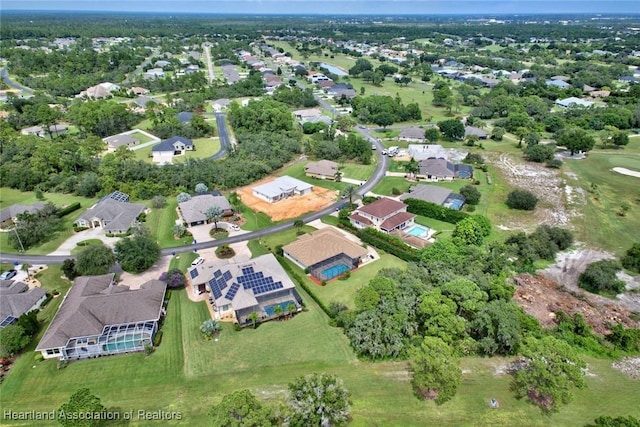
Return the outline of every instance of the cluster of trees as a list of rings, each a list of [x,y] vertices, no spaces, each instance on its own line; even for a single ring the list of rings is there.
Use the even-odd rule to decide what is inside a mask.
[[[410,103],[405,106],[399,96],[395,98],[389,96],[375,95],[365,97],[361,96],[355,97],[351,102],[353,109],[352,115],[357,118],[358,122],[373,123],[385,127],[397,122],[412,120],[422,120],[422,113],[417,103]]]
[[[78,127],[82,135],[92,134],[102,138],[126,131],[130,130],[134,125],[140,121],[140,116],[134,113],[124,104],[113,101],[105,100],[97,100],[95,101],[75,101],[69,108],[68,114],[66,116],[70,122]]]
[[[515,264],[516,268],[525,271],[534,271],[533,264],[537,259],[554,260],[558,251],[568,249],[573,243],[573,236],[570,231],[560,228],[541,225],[532,233],[519,232],[509,237],[505,240],[505,244],[509,246],[514,256],[517,257]]]
[[[578,285],[581,288],[593,293],[616,294],[624,291],[626,285],[624,281],[618,279],[616,275],[622,268],[620,262],[613,260],[601,260],[589,264],[583,273],[579,276]]]
[[[372,155],[371,144],[360,135],[352,134],[337,137],[332,140],[330,131],[323,134],[315,134],[305,145],[305,153],[312,156],[323,159],[328,159],[341,161],[346,160],[356,160],[363,164],[371,164]]]
[[[183,123],[178,120],[178,112],[175,108],[157,106],[157,107],[148,108],[146,117],[150,118],[152,125],[151,131],[158,137],[162,139],[166,139],[175,136],[180,136],[191,139],[212,136],[214,135],[214,127],[205,121],[203,116],[199,114],[193,114],[189,122]]]
[[[150,234],[149,230],[142,226],[137,226],[133,228],[132,235],[118,241],[115,246],[116,258],[124,271],[135,273],[140,273],[145,271],[151,267],[160,257],[160,248],[156,240]]]
[[[61,221],[57,214],[58,210],[52,203],[48,202],[43,208],[34,213],[26,212],[18,215],[14,230],[8,234],[9,242],[13,248],[21,250],[26,250],[47,241],[55,236],[56,232],[60,230]]]
[[[449,119],[437,123],[439,129],[443,136],[451,140],[462,140],[465,135],[465,126],[460,120],[456,119]]]
[[[332,375],[324,373],[316,373],[298,378],[288,385],[288,395],[286,407],[277,412],[271,407],[262,403],[248,390],[241,390],[224,396],[221,402],[210,410],[213,425],[218,427],[237,426],[274,426],[281,425],[285,421],[287,425],[296,426],[328,426],[345,424],[349,418],[350,410],[349,393],[340,379]]]
[[[6,326],[0,330],[0,358],[5,358],[14,356],[24,349],[39,330],[39,323],[37,317],[38,310],[34,310],[20,316],[16,322]]]
[[[274,92],[272,98],[277,101],[281,102],[291,107],[304,107],[306,108],[315,106],[319,104],[314,97],[313,92],[310,88],[304,89],[304,90],[296,86],[292,87],[288,87],[284,85],[280,85]]]

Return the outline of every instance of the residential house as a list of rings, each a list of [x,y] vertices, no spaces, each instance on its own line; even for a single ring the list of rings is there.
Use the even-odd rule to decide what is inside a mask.
[[[350,86],[343,83],[339,83],[331,87],[326,90],[327,94],[331,96],[335,99],[339,99],[343,97],[343,96],[348,99],[351,99],[357,96],[357,92]]]
[[[148,89],[141,87],[133,87],[128,91],[138,96],[148,95],[150,93],[149,89]]]
[[[305,167],[305,172],[306,176],[321,179],[325,179],[334,180],[338,171],[338,163],[328,160],[319,160],[321,161],[308,163]]]
[[[109,137],[103,138],[103,141],[106,142],[111,150],[114,150],[121,146],[131,147],[139,144],[140,140],[134,137],[129,134],[118,134]]]
[[[148,80],[152,80],[160,78],[162,78],[165,76],[164,71],[162,68],[151,68],[143,73],[143,79]]]
[[[401,141],[418,142],[422,142],[421,143],[425,141],[425,130],[419,127],[407,127],[402,129],[397,139]]]
[[[407,212],[407,205],[403,203],[389,198],[383,197],[354,211],[349,217],[351,224],[357,228],[363,228],[372,227],[380,231],[388,233],[397,230],[402,230],[413,225],[415,215]]]
[[[147,106],[149,102],[153,102],[157,103],[159,102],[155,99],[149,97],[143,96],[142,96],[133,100],[133,102],[139,110],[146,110]]]
[[[168,66],[171,65],[171,62],[164,60],[159,60],[154,63],[154,67],[163,68]]]
[[[303,195],[311,193],[313,189],[313,185],[285,175],[274,180],[253,188],[253,195],[270,203],[274,203],[281,200],[298,195]]]
[[[202,194],[200,195],[192,196],[190,200],[178,203],[178,208],[184,222],[191,226],[203,224],[210,222],[206,215],[206,211],[211,207],[219,207],[222,211],[224,216],[228,216],[233,215],[233,210],[230,204],[226,198],[222,196],[215,196],[211,194]]]
[[[430,158],[419,161],[419,170],[416,175],[417,179],[422,179],[430,181],[451,181],[456,178],[469,179],[473,177],[473,169],[471,166],[463,164],[454,164],[446,159],[438,158],[436,159]]]
[[[295,241],[283,247],[283,255],[304,270],[309,272],[312,276],[319,280],[329,280],[345,272],[357,268],[368,252],[364,247],[348,239],[339,231],[331,227],[327,227],[308,234],[304,234]]]
[[[39,309],[42,304],[46,299],[46,291],[39,287],[35,287],[30,290],[28,285],[20,281],[8,280],[0,280],[0,329],[1,329],[17,321],[19,317],[33,310]]]
[[[53,136],[54,137],[68,133],[68,127],[65,125],[52,125],[46,130],[40,126],[34,126],[22,129],[21,132],[22,135],[34,135],[38,136],[42,138]]]
[[[470,126],[465,126],[465,137],[473,136],[477,136],[479,140],[486,140],[489,136],[487,132],[482,129],[476,127]]]
[[[164,312],[163,306],[165,298],[166,284],[158,280],[150,280],[134,290],[124,285],[117,285],[115,281],[115,273],[98,276],[84,276],[76,278],[53,319],[36,348],[46,358],[58,358],[62,360],[74,360],[141,351],[152,345],[154,337],[158,329],[158,323]]]
[[[409,192],[401,195],[399,200],[414,199],[421,200],[453,209],[459,210],[464,204],[465,200],[464,196],[457,194],[446,188],[432,185],[419,184],[409,188]]]
[[[83,213],[74,223],[77,227],[98,228],[103,228],[105,232],[114,233],[124,233],[135,224],[138,217],[145,209],[145,205],[118,200],[107,196]]]
[[[187,151],[193,151],[195,147],[192,140],[190,139],[178,136],[173,137],[162,141],[158,144],[152,147],[153,162],[157,163],[161,165],[167,164],[171,164],[174,156],[178,156],[186,154]]]
[[[546,80],[545,84],[548,86],[554,86],[562,89],[567,88],[571,86],[570,84],[562,80]]]
[[[34,214],[40,210],[45,206],[45,202],[37,202],[30,205],[15,204],[8,207],[4,209],[0,210],[0,228],[9,228],[13,226],[17,220],[18,215],[25,213],[29,213]]]
[[[591,107],[594,103],[590,101],[585,100],[575,97],[571,97],[563,99],[556,99],[555,104],[563,108],[582,107],[586,108]]]
[[[220,112],[227,108],[231,104],[231,100],[227,98],[221,98],[223,99],[219,99],[212,102],[212,106],[215,112]]]
[[[250,313],[257,313],[260,320],[265,320],[275,316],[275,307],[280,306],[285,310],[292,303],[298,311],[301,307],[302,301],[293,283],[273,254],[266,254],[244,262],[235,262],[231,260],[220,260],[204,263],[193,267],[188,270],[188,276],[194,291],[199,294],[206,292],[211,294],[209,300],[216,320],[230,320],[243,325],[251,324]]]
[[[448,159],[449,155],[446,149],[445,149],[440,145],[431,144],[427,145],[410,144],[408,147],[408,150],[410,157],[417,161],[433,158],[438,159]]]
[[[94,99],[102,99],[106,98],[111,97],[112,92],[119,90],[120,86],[109,82],[106,82],[90,87],[83,91],[75,97],[84,97]]]

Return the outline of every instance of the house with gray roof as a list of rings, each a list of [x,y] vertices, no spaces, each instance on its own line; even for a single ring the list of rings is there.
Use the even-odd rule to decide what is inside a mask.
[[[565,88],[567,88],[571,86],[570,84],[562,80],[546,80],[545,84],[548,86],[552,86],[564,89]]]
[[[46,299],[46,291],[39,287],[35,287],[30,290],[28,285],[20,281],[8,280],[0,280],[0,329],[5,327],[15,322],[22,315],[38,309]]]
[[[29,213],[34,214],[40,210],[45,206],[45,202],[37,202],[30,205],[15,204],[8,207],[4,209],[0,210],[0,228],[8,228],[13,226],[17,220],[18,215],[25,213]]]
[[[152,147],[153,162],[157,163],[161,165],[166,164],[171,164],[174,156],[178,156],[186,154],[187,151],[191,151],[195,149],[194,143],[191,139],[179,136],[175,136],[164,140]]]
[[[576,97],[570,97],[563,99],[559,99],[555,101],[555,104],[563,108],[581,107],[588,108],[595,104],[591,101],[584,100]]]
[[[401,141],[418,142],[425,142],[425,130],[421,128],[417,127],[408,127],[402,129],[397,139]]]
[[[203,263],[188,270],[188,276],[195,293],[200,294],[206,292],[210,294],[209,300],[216,320],[226,320],[233,321],[243,326],[252,324],[248,316],[252,313],[256,312],[261,320],[266,320],[275,316],[275,307],[280,306],[285,310],[292,303],[298,311],[301,307],[302,301],[293,283],[273,254],[269,253],[252,259],[248,261],[238,262],[231,260],[219,260]]]
[[[447,207],[453,209],[459,210],[464,204],[465,200],[464,196],[457,194],[446,188],[432,185],[420,184],[409,187],[409,192],[401,195],[399,200],[415,199],[424,201]]]
[[[103,141],[106,142],[111,150],[114,150],[121,146],[131,147],[139,144],[141,141],[134,137],[129,134],[119,134],[104,138],[103,137]]]
[[[118,201],[111,198],[104,198],[96,204],[83,213],[74,223],[77,227],[98,228],[103,228],[105,232],[114,233],[124,233],[135,224],[138,217],[145,209],[145,205],[141,204]]]
[[[488,138],[488,133],[482,129],[481,129],[477,127],[469,126],[465,126],[465,137],[473,136],[477,136],[478,138],[479,139],[484,140]]]
[[[303,195],[311,193],[313,189],[313,185],[285,175],[267,183],[254,187],[252,191],[254,196],[255,196],[270,203],[274,203],[287,198],[299,195]]]
[[[75,360],[140,351],[153,344],[153,339],[158,329],[158,322],[165,312],[163,307],[166,288],[164,281],[150,280],[134,290],[124,285],[116,285],[114,273],[98,276],[83,276],[76,278],[53,319],[36,348],[46,358],[58,358],[62,360]]]
[[[203,194],[201,195],[192,196],[190,200],[178,203],[178,208],[184,222],[191,226],[209,223],[206,212],[211,206],[219,207],[223,212],[223,216],[229,216],[234,214],[230,204],[226,198],[222,196],[215,196],[211,194]]]
[[[416,176],[419,179],[430,181],[451,181],[457,178],[468,179],[473,177],[473,169],[471,166],[462,164],[454,164],[448,160],[439,158],[438,159],[431,158],[419,161],[419,170]]]
[[[308,163],[304,168],[306,176],[320,179],[324,179],[335,180],[339,165],[335,162],[328,160],[319,160],[321,161]]]

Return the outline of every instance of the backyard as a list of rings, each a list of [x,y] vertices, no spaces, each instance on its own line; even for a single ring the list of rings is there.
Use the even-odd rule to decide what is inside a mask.
[[[212,138],[201,138],[193,140],[195,148],[193,151],[186,151],[183,156],[174,156],[173,161],[175,163],[184,162],[191,159],[201,159],[211,157],[221,149],[220,142],[218,137]],[[152,161],[152,151],[153,145],[150,145],[137,150],[133,150],[135,160],[140,160],[151,163]]]

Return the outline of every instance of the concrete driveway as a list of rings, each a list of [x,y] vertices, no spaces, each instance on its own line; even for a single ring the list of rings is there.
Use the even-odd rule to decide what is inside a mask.
[[[99,228],[94,228],[75,233],[63,243],[53,252],[48,255],[70,255],[72,249],[76,248],[78,242],[90,239],[99,239],[103,241],[106,246],[114,247],[119,238],[111,237],[106,237],[103,229]]]

